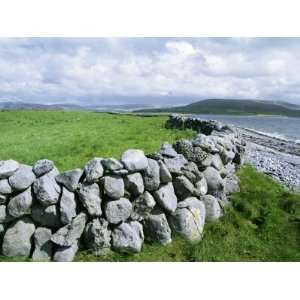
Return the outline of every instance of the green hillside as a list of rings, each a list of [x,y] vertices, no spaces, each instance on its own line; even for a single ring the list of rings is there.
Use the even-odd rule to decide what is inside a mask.
[[[279,102],[258,101],[252,100],[241,100],[219,99],[209,99],[193,103],[185,106],[164,108],[156,109],[140,110],[140,112],[172,112],[179,113],[202,114],[230,114],[237,115],[248,114],[255,115],[259,114],[268,115],[281,115],[295,117],[300,117],[300,107],[295,105],[289,105],[285,103]]]

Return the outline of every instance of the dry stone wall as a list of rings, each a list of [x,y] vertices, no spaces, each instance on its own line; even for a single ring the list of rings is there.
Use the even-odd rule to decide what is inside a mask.
[[[72,261],[78,249],[88,249],[96,255],[104,255],[112,251],[135,253],[142,251],[143,242],[156,243],[164,245],[172,242],[172,234],[177,234],[190,242],[198,242],[202,239],[205,223],[220,218],[223,213],[223,209],[230,201],[229,195],[239,189],[238,179],[235,175],[236,167],[242,163],[243,143],[233,128],[214,122],[209,122],[172,115],[165,125],[170,128],[191,128],[199,132],[194,140],[179,140],[173,145],[164,143],[158,152],[146,156],[142,150],[131,149],[124,152],[119,160],[112,158],[94,158],[87,163],[83,169],[76,169],[60,173],[52,161],[45,159],[39,160],[32,166],[21,164],[13,160],[0,161],[0,232],[1,254],[10,257],[29,257],[35,261]]]

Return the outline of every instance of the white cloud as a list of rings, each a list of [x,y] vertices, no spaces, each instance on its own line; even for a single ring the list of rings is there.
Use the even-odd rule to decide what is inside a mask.
[[[299,104],[300,97],[298,83],[300,79],[300,40],[248,39],[137,39],[0,39],[0,99],[19,99],[27,101],[45,102],[62,101],[86,101],[90,97],[94,99],[100,99],[102,95],[194,95],[203,98],[219,97],[275,99],[289,100]]]

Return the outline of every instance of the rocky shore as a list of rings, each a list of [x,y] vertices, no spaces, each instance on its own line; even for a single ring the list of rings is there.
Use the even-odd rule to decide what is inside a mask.
[[[254,166],[257,170],[269,175],[282,183],[294,191],[300,191],[300,145],[291,141],[286,141],[263,135],[251,130],[239,129],[241,135],[246,142],[245,161]]]

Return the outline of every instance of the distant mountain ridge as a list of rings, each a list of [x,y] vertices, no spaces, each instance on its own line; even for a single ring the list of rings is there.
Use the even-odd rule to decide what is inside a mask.
[[[261,114],[266,115],[280,115],[296,117],[300,117],[300,105],[293,104],[286,102],[279,101],[251,100],[223,99],[206,99],[183,106],[171,107],[155,109],[149,109],[139,110],[139,112],[173,112],[177,113],[200,114],[221,114],[244,115],[246,114],[255,115]]]

